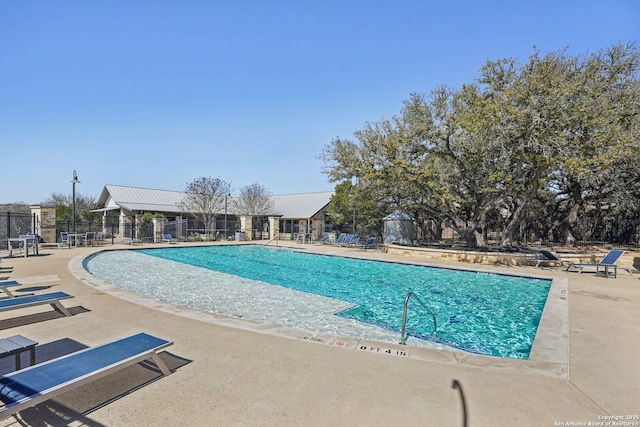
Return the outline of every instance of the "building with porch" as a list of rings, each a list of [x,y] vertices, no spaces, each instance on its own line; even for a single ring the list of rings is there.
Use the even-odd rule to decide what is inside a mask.
[[[333,227],[326,218],[326,211],[334,191],[269,196],[272,202],[272,210],[263,217],[255,218],[249,215],[241,215],[236,208],[236,198],[229,196],[225,200],[224,206],[215,215],[213,230],[209,230],[213,235],[229,237],[232,230],[240,232],[245,240],[258,239],[294,239],[301,235],[305,239],[319,240],[323,235],[333,232]],[[164,218],[153,220],[153,238],[168,232],[177,238],[187,239],[195,236],[208,235],[202,223],[198,221],[194,212],[185,211],[184,204],[185,192],[115,185],[105,185],[97,203],[97,207],[94,211],[103,212],[103,229],[106,234],[115,233],[115,237],[124,238],[132,238],[136,235],[134,231],[145,213],[162,214]]]

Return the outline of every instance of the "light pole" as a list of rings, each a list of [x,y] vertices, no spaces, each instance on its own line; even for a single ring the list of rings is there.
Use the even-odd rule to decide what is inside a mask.
[[[225,235],[225,241],[228,237],[227,218],[227,202],[228,198],[230,195],[230,193],[229,193],[225,195],[225,215],[224,219]]]
[[[76,208],[75,203],[76,203],[75,190],[75,185],[79,183],[80,183],[77,176],[75,169],[73,172],[73,177],[72,181],[70,181],[72,184],[72,231],[75,232],[76,230],[76,217],[75,212]]]
[[[353,205],[353,227],[352,234],[355,235],[356,231],[356,205],[355,194],[357,179],[354,175],[352,178],[353,197],[352,195]]]

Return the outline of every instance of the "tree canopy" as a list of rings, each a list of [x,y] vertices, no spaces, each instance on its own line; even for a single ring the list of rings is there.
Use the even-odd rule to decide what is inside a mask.
[[[640,107],[639,54],[636,45],[628,43],[615,45],[601,52],[577,56],[562,50],[542,55],[536,48],[525,64],[519,64],[513,59],[490,60],[482,67],[478,78],[458,89],[437,86],[429,95],[412,94],[397,116],[366,125],[354,134],[355,140],[336,138],[325,146],[319,157],[324,163],[324,171],[332,182],[343,183],[356,177],[366,196],[386,213],[400,208],[412,215],[423,229],[436,234],[445,226],[453,227],[471,248],[484,245],[483,233],[489,221],[503,221],[501,243],[509,246],[517,237],[517,233],[531,225],[533,219],[545,222],[546,232],[557,233],[566,245],[574,244],[577,221],[592,218],[636,218],[640,210]]]
[[[205,235],[211,234],[215,219],[215,214],[223,211],[225,200],[230,192],[231,185],[219,178],[203,177],[198,177],[186,185],[185,194],[182,205],[184,210],[191,212],[205,224]]]
[[[272,211],[273,207],[273,201],[265,187],[258,183],[254,183],[244,187],[239,190],[239,194],[236,200],[236,209],[239,214],[244,215],[264,216]]]

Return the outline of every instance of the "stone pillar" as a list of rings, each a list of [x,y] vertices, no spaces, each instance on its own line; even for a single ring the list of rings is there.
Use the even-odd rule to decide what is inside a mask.
[[[122,209],[120,210],[119,221],[119,227],[118,236],[116,237],[122,238],[126,237],[125,236],[125,232],[127,223],[127,220],[126,222],[127,217]]]
[[[164,228],[166,220],[165,218],[153,218],[152,220],[153,226],[154,242],[161,242],[162,240],[162,236],[164,233]]]
[[[250,215],[241,215],[240,218],[240,230],[245,233],[245,240],[248,241],[252,240],[252,216]]]
[[[43,207],[39,205],[35,205],[30,207],[32,216],[35,215],[35,227],[34,232],[39,235],[48,243],[56,243],[56,213],[55,208],[49,207]]]
[[[317,219],[312,221],[312,230],[314,242],[319,240],[323,237],[324,223],[324,219]]]
[[[269,225],[269,239],[271,240],[278,239],[279,237],[279,217],[268,217]]]

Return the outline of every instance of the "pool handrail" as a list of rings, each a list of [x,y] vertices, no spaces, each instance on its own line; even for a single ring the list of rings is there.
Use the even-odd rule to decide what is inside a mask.
[[[433,320],[434,326],[434,333],[437,332],[437,324],[435,316],[431,309],[418,297],[418,295],[413,292],[409,292],[406,297],[404,302],[403,311],[401,331],[400,344],[402,345],[406,345],[407,336],[405,336],[406,322],[408,305],[409,301],[412,296],[431,314]]]

